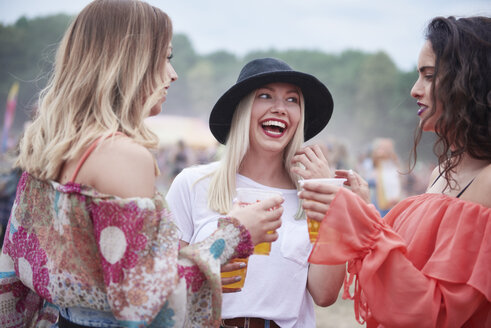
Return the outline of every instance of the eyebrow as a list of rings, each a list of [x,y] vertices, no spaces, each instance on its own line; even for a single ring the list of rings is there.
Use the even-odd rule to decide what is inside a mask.
[[[423,72],[428,69],[435,69],[435,67],[433,66],[423,66],[419,68],[418,71],[422,73]]]

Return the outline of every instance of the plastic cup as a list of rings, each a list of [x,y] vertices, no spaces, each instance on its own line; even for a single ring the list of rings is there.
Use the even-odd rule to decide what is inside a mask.
[[[240,276],[242,280],[229,284],[221,286],[224,288],[243,288],[245,281],[245,280],[247,269],[248,258],[235,258],[230,260],[230,263],[235,262],[241,262],[246,263],[246,266],[237,270],[232,271],[228,272],[221,272],[221,276],[222,278]]]
[[[315,220],[309,219],[307,216],[307,220],[309,236],[310,242],[314,244],[317,240],[320,226],[320,222]],[[307,181],[321,182],[322,183],[339,186],[343,186],[344,182],[348,180],[344,178],[319,178],[317,179],[311,179],[299,180],[299,184],[303,187],[303,183]]]
[[[236,196],[237,200],[241,206],[243,206],[255,203],[275,196],[277,195],[282,196],[282,192],[263,190],[264,189],[246,188],[236,188]],[[254,248],[254,254],[259,255],[264,255],[269,256],[271,249],[271,242],[258,243]],[[270,231],[267,233],[271,233],[274,231]]]

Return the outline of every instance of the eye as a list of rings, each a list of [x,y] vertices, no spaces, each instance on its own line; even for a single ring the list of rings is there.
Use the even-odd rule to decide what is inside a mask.
[[[297,103],[299,102],[298,97],[294,96],[290,97],[288,97],[287,100],[288,102]]]
[[[433,74],[425,74],[424,76],[425,80],[432,81],[434,76]]]
[[[265,99],[269,99],[272,97],[267,93],[259,93],[258,96],[258,98]]]
[[[172,52],[168,57],[167,55],[167,60],[170,61],[174,56]]]

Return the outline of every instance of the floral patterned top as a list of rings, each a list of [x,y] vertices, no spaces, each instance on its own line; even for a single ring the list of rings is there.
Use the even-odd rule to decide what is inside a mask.
[[[22,327],[26,326],[49,327],[58,319],[58,308],[77,307],[110,312],[120,326],[129,327],[175,327],[214,327],[219,325],[221,304],[220,265],[233,257],[248,257],[253,249],[249,232],[234,219],[226,218],[220,220],[219,229],[205,241],[178,249],[178,230],[172,222],[170,213],[161,194],[157,193],[153,198],[132,198],[124,199],[99,193],[90,187],[74,183],[62,185],[52,181],[42,181],[25,172],[19,182],[0,260],[0,327]]]

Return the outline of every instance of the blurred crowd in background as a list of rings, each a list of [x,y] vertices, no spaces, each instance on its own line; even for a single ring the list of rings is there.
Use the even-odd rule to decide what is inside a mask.
[[[395,147],[394,141],[389,138],[377,138],[367,142],[360,152],[352,149],[347,141],[329,135],[327,138],[317,139],[313,142],[320,145],[333,170],[338,169],[352,169],[360,173],[369,184],[371,192],[372,202],[383,216],[400,200],[409,196],[424,193],[428,183],[427,178],[435,166],[419,160],[414,170],[408,173],[406,159],[402,160]],[[223,146],[209,137],[208,132],[201,131],[195,126],[183,126],[181,132],[175,132],[172,138],[173,142],[169,141],[168,131],[160,131],[150,122],[162,142],[155,154],[160,173],[157,182],[157,188],[165,194],[176,175],[188,166],[203,164],[219,160],[221,155]],[[4,228],[8,222],[11,207],[15,198],[16,188],[21,172],[13,167],[16,155],[16,141],[11,139],[8,143],[8,149],[0,155],[0,220],[2,227],[2,242]],[[206,126],[205,122],[199,122],[200,125]],[[185,141],[187,131],[190,136]],[[168,121],[168,117],[161,121]],[[184,139],[177,139],[182,135]]]
[[[326,157],[331,165],[332,170],[339,169],[352,169],[360,173],[369,184],[372,195],[372,201],[383,215],[399,201],[405,197],[425,192],[428,183],[427,178],[435,166],[419,162],[412,172],[408,173],[406,161],[401,159],[396,150],[392,138],[377,138],[367,144],[364,151],[358,152],[351,149],[347,143],[332,136],[323,141],[315,140],[322,148]],[[176,175],[185,167],[212,162],[220,159],[221,151],[223,146],[217,143],[208,147],[193,147],[180,140],[176,144],[163,147],[157,152],[157,159],[161,174],[158,181],[158,187],[160,191],[165,192]]]

